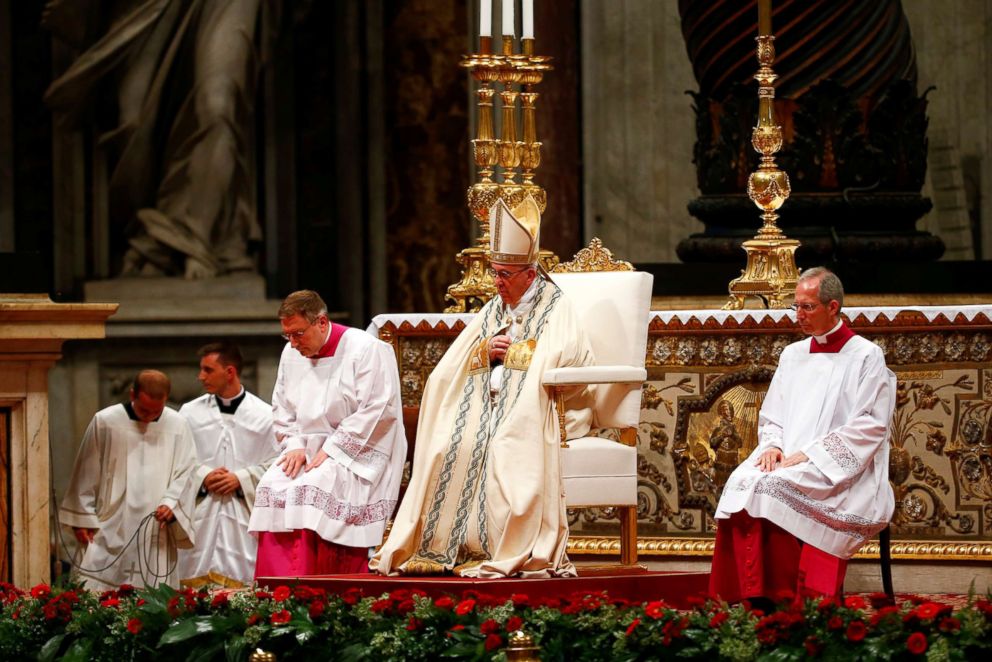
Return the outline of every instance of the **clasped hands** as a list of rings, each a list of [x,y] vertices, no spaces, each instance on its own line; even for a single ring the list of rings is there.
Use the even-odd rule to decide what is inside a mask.
[[[308,472],[318,467],[329,457],[322,449],[317,452],[312,461],[307,463],[304,449],[287,451],[277,462],[287,476],[292,479],[296,477],[302,469]]]
[[[800,451],[785,457],[782,451],[777,448],[771,448],[760,455],[755,465],[763,472],[770,472],[778,468],[784,468],[808,461],[808,457]]]
[[[512,342],[512,338],[508,335],[501,335],[493,336],[488,343],[489,357],[490,363],[500,362],[504,360],[507,351]]]
[[[240,488],[240,481],[237,475],[224,467],[212,469],[205,477],[202,484],[207,491],[221,496],[233,493]]]

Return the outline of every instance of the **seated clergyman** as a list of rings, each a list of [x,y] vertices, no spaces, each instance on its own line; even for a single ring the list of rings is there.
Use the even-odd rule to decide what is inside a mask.
[[[840,279],[824,268],[814,268],[800,274],[794,305],[800,329],[811,338],[788,345],[783,351],[759,415],[759,443],[751,455],[740,464],[727,480],[715,514],[718,526],[709,591],[729,601],[769,599],[790,591],[799,596],[838,596],[842,586],[847,560],[873,535],[885,527],[894,512],[894,495],[888,480],[888,428],[895,404],[896,380],[877,345],[853,333],[838,316],[844,299]]]
[[[552,368],[592,364],[592,350],[561,290],[537,269],[540,215],[536,202],[529,196],[512,211],[500,199],[491,211],[492,267],[498,293],[455,340],[430,377],[423,393],[411,481],[386,542],[370,564],[381,574],[427,574],[449,572],[471,577],[556,576],[575,574],[566,554],[568,528],[559,465],[559,435],[553,401],[542,384],[542,374]],[[579,406],[587,392],[583,389],[571,395],[568,416],[570,437],[580,436],[588,430],[591,410]]]

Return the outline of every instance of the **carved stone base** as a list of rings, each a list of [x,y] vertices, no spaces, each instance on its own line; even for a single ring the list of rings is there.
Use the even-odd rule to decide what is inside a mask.
[[[831,262],[885,261],[890,262],[915,262],[936,260],[944,253],[944,243],[939,237],[915,229],[917,221],[932,208],[932,201],[917,194],[905,193],[844,194],[806,194],[793,192],[780,214],[778,225],[789,237],[799,240],[801,245],[796,254],[797,264],[808,265]],[[739,262],[743,242],[753,237],[761,222],[752,202],[742,195],[704,195],[690,202],[688,208],[691,214],[703,222],[707,229],[678,243],[677,253],[682,262]]]

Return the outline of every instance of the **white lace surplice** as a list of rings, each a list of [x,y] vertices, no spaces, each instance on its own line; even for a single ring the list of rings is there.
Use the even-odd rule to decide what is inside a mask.
[[[94,541],[87,546],[78,573],[88,588],[104,591],[126,583],[138,586],[166,583],[178,588],[178,573],[167,574],[175,565],[177,552],[168,545],[170,538],[179,548],[189,548],[195,540],[192,524],[193,501],[186,485],[196,459],[192,437],[185,419],[167,407],[156,422],[142,423],[130,419],[123,405],[117,404],[98,412],[89,424],[78,452],[72,476],[59,512],[62,525],[98,529]],[[143,530],[140,549],[132,539],[143,519],[162,505],[167,505],[177,518],[163,531],[153,519]]]
[[[206,394],[184,405],[179,411],[189,422],[197,448],[197,465],[191,477],[189,488],[196,495],[207,474],[219,467],[225,467],[236,474],[239,480],[241,495],[236,492],[222,496],[210,493],[196,499],[195,518],[196,544],[194,549],[181,553],[179,574],[182,579],[203,577],[212,571],[244,583],[252,582],[258,543],[248,532],[248,523],[257,483],[279,452],[273,429],[271,405],[248,392],[234,414],[222,414],[214,396]]]
[[[317,468],[289,480],[277,462],[272,464],[258,485],[249,530],[280,532],[299,529],[311,529],[327,541],[354,547],[378,546],[396,502],[406,454],[398,371],[392,347],[357,329],[348,329],[342,336],[333,357],[308,359],[287,344],[283,352],[273,396],[274,427],[282,452],[303,448],[309,461],[322,448],[330,457]]]
[[[836,353],[811,353],[809,338],[791,345],[784,350],[759,416],[759,443],[755,450],[732,474],[724,488],[715,516],[719,520],[743,509],[755,517],[768,519],[807,543],[844,559],[853,556],[865,541],[884,527],[893,514],[894,496],[888,481],[888,429],[896,399],[896,378],[886,366],[881,348],[859,336],[854,336]],[[801,450],[810,461],[764,474],[754,465],[759,456],[771,447],[779,447],[786,457]]]

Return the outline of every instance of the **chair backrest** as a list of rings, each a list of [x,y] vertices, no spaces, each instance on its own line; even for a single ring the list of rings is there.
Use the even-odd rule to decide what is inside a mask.
[[[576,273],[552,273],[551,278],[563,291],[569,300],[592,345],[598,365],[621,365],[644,367],[653,280],[652,274],[634,271],[605,271]],[[637,427],[640,419],[640,386],[612,384],[596,386],[596,424],[600,427]]]

